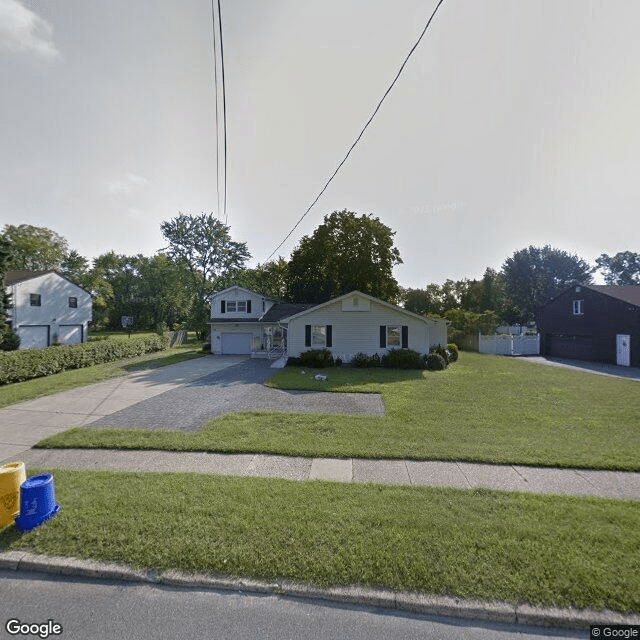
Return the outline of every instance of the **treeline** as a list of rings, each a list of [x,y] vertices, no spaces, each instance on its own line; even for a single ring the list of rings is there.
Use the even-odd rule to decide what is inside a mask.
[[[526,324],[534,319],[535,309],[574,283],[588,284],[599,271],[607,284],[640,284],[640,254],[625,250],[612,256],[603,253],[592,266],[576,255],[548,246],[523,248],[507,258],[499,271],[488,267],[481,279],[446,280],[443,284],[430,283],[419,289],[400,287],[391,270],[403,261],[393,241],[394,232],[373,215],[357,215],[346,210],[329,214],[311,235],[303,237],[287,261],[282,257],[251,269],[245,265],[251,256],[245,243],[232,240],[229,228],[211,214],[180,215],[160,225],[167,246],[152,256],[119,254],[109,251],[90,261],[71,248],[65,238],[50,229],[28,225],[6,225],[0,234],[0,291],[4,292],[2,280],[7,270],[20,269],[36,271],[54,269],[93,294],[93,328],[119,330],[122,316],[134,317],[136,329],[188,328],[205,337],[209,317],[208,300],[213,292],[234,284],[255,290],[273,298],[299,302],[320,303],[356,289],[424,315],[433,315],[448,318],[452,334],[491,333],[498,324]],[[0,298],[0,317],[6,313],[7,299]]]

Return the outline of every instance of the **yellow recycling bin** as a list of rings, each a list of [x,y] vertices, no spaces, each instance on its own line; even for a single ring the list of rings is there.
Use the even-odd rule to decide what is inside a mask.
[[[25,466],[23,462],[11,462],[0,467],[0,527],[13,523],[15,517],[20,513],[20,487],[22,483],[26,481]]]

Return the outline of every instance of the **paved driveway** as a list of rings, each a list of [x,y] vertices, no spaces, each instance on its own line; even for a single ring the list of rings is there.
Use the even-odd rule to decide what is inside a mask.
[[[303,391],[287,391],[266,387],[263,383],[275,373],[270,361],[257,359],[248,359],[138,403],[95,420],[86,426],[114,426],[149,429],[167,429],[188,431],[199,430],[205,422],[225,413],[241,411],[266,410],[309,413],[328,413],[374,415],[384,415],[384,405],[380,394],[334,393]]]

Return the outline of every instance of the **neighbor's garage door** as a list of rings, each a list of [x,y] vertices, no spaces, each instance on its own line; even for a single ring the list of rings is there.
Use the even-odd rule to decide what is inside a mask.
[[[222,333],[222,353],[227,355],[236,354],[251,354],[251,342],[252,334],[248,333]]]
[[[82,342],[82,325],[60,325],[59,332],[59,337],[60,341],[64,344],[77,344]]]
[[[18,330],[18,334],[20,337],[20,349],[41,348],[49,346],[49,327],[45,325],[41,326],[21,326]]]
[[[591,336],[567,335],[546,335],[546,355],[552,357],[586,360],[593,360],[593,345]]]

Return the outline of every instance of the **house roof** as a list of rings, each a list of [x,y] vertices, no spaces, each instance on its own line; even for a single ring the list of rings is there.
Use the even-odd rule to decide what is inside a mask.
[[[419,315],[387,302],[357,290],[354,290],[348,293],[332,299],[326,302],[316,305],[308,305],[310,307],[286,318],[287,322],[294,318],[300,317],[315,311],[354,295],[360,296],[402,314],[422,321],[426,323],[434,320],[423,316]]]
[[[640,307],[640,285],[585,285],[589,288],[604,294],[632,304]]]
[[[12,285],[39,277],[51,273],[57,273],[53,270],[38,271],[20,270],[10,270],[6,272],[4,280],[6,285]]]
[[[6,286],[10,286],[31,280],[45,275],[52,274],[64,279],[80,289],[91,295],[91,293],[73,281],[54,270],[35,271],[23,270],[10,270],[5,273],[4,282]]]
[[[264,315],[261,319],[262,322],[273,322],[281,320],[297,314],[317,305],[296,303],[278,302],[273,305]]]

